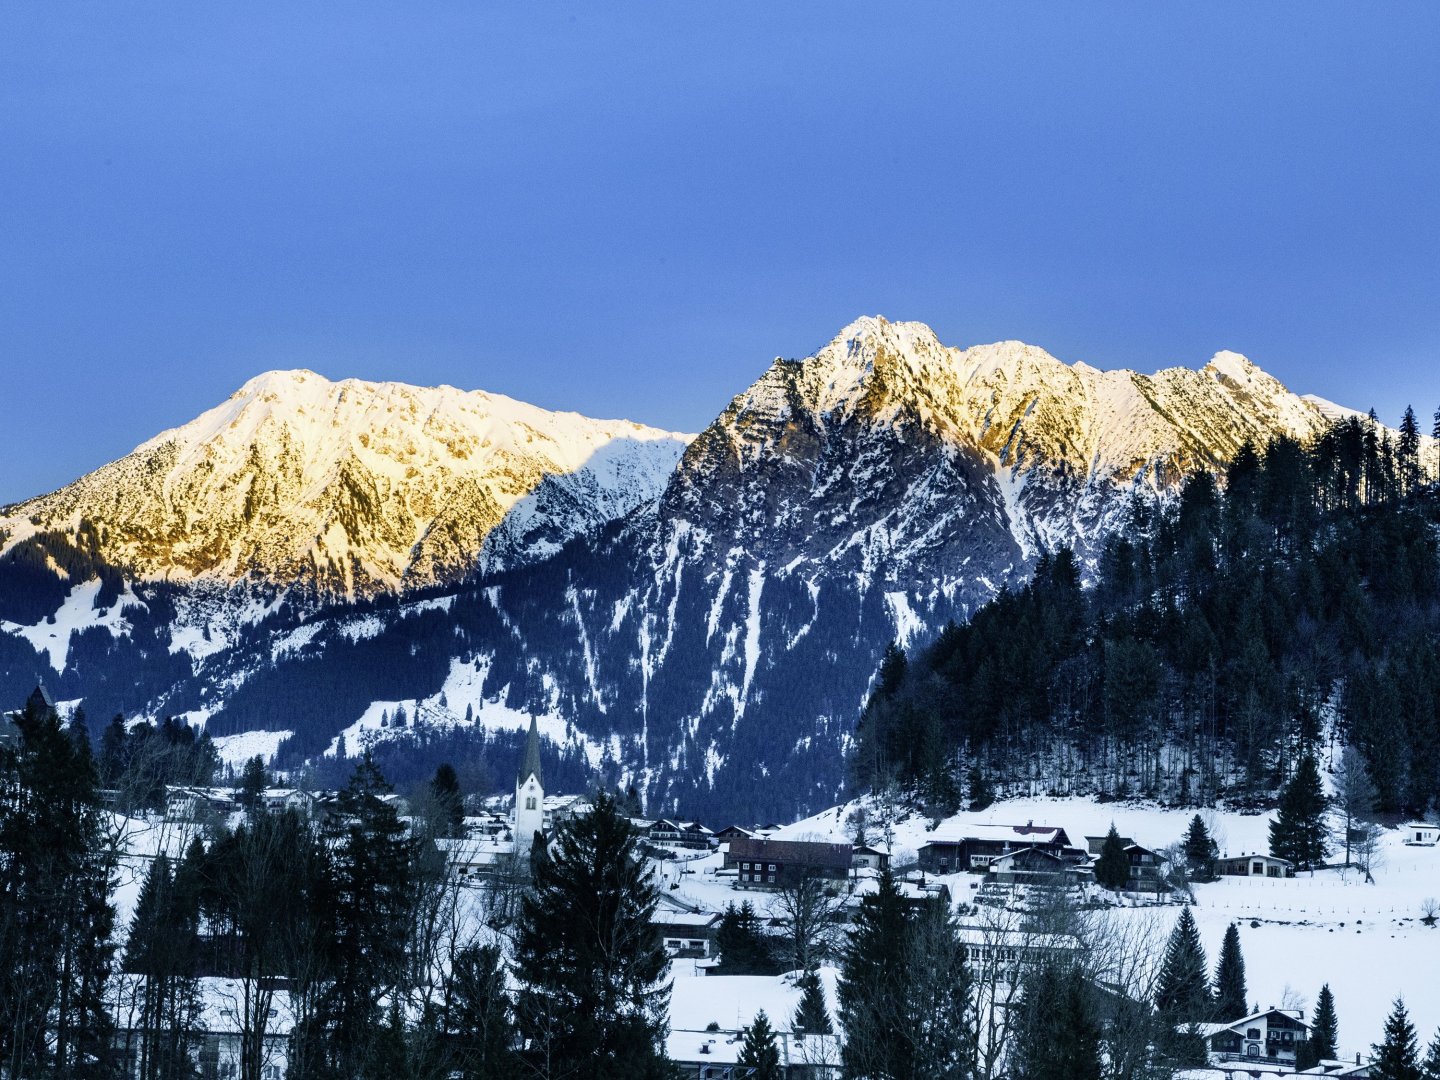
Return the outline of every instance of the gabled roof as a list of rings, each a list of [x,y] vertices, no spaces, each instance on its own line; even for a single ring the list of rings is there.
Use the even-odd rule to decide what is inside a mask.
[[[784,841],[741,837],[733,839],[730,843],[729,855],[731,859],[776,860],[787,864],[850,870],[853,851],[850,844],[834,844],[806,841]]]
[[[1069,840],[1064,828],[1028,823],[1024,825],[956,824],[938,829],[925,838],[925,846],[932,844],[958,844],[973,840],[1007,842],[1027,845],[1046,844],[1059,844],[1068,846]]]
[[[1292,1011],[1271,1007],[1227,1023],[1209,1023],[1197,1025],[1200,1032],[1206,1039],[1218,1033],[1240,1029],[1260,1019],[1273,1015],[1278,1015],[1290,1022],[1299,1025],[1308,1031],[1311,1027]]]

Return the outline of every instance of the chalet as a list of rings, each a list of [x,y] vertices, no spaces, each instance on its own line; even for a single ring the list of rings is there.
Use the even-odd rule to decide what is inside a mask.
[[[719,913],[698,913],[664,910],[658,910],[651,916],[651,923],[662,946],[669,955],[704,959],[713,955],[715,939],[722,917]]]
[[[666,1039],[667,1056],[676,1067],[676,1075],[687,1080],[740,1080],[751,1075],[752,1069],[739,1066],[738,1060],[743,1044],[743,1035],[737,1031],[672,1029]],[[779,1030],[775,1039],[780,1061],[780,1075],[787,1080],[839,1080],[841,1074],[839,1041],[835,1035],[805,1035]]]
[[[461,881],[494,876],[511,867],[514,862],[513,843],[505,835],[492,838],[437,838],[434,843],[445,857],[447,866],[451,874]]]
[[[1036,847],[1026,847],[993,858],[988,865],[988,880],[993,880],[1002,884],[1065,885],[1074,878],[1073,866],[1059,855]]]
[[[1064,829],[1030,823],[1022,826],[990,825],[970,825],[935,832],[919,851],[919,866],[930,873],[984,872],[995,858],[1026,848],[1038,849],[1065,859],[1083,860],[1085,854],[1072,846]]]
[[[844,881],[849,875],[853,858],[852,845],[804,841],[786,841],[738,838],[731,841],[724,858],[724,868],[738,871],[737,883],[740,888],[780,889],[791,885],[807,877]]]
[[[957,926],[957,935],[966,947],[967,961],[974,970],[1007,973],[1022,971],[1077,955],[1082,948],[1080,940],[1073,935],[1062,933],[1048,933],[984,924],[965,923]]]
[[[1124,848],[1129,870],[1125,890],[1135,892],[1160,892],[1168,890],[1165,880],[1165,867],[1168,860],[1164,855],[1134,843],[1130,843]]]
[[[660,819],[651,823],[642,834],[653,843],[674,847],[696,850],[708,850],[715,835],[712,831],[699,822],[685,822],[666,819]]]
[[[727,843],[732,840],[742,838],[746,839],[755,838],[757,833],[753,830],[736,825],[730,825],[715,834],[715,839],[721,843]]]
[[[1216,862],[1216,874],[1223,876],[1247,876],[1277,878],[1294,877],[1294,865],[1287,860],[1264,854],[1252,854],[1232,857],[1223,857]]]
[[[231,1080],[240,1075],[244,1008],[244,986],[234,979],[207,977],[199,979],[201,1010],[191,1047],[198,1065],[198,1080]],[[143,1031],[138,1006],[142,992],[136,975],[121,975],[117,991],[116,1023],[112,1038],[124,1077],[141,1077]],[[267,1023],[256,1074],[261,1080],[283,1080],[287,1073],[290,1036],[295,1023],[288,992],[277,989],[269,1001]]]
[[[271,813],[281,813],[288,810],[295,810],[307,816],[311,814],[316,805],[316,797],[311,793],[291,788],[269,788],[261,792],[260,800],[262,808]]]
[[[1440,841],[1440,825],[1421,822],[1410,822],[1401,826],[1401,832],[1404,837],[1405,844],[1412,846],[1436,846]]]
[[[168,786],[166,790],[166,816],[168,820],[191,822],[228,814],[236,810],[236,804],[230,792],[219,789],[177,786]]]
[[[1309,1038],[1310,1026],[1304,1023],[1298,1011],[1271,1008],[1229,1023],[1199,1024],[1199,1033],[1204,1039],[1212,1062],[1251,1061],[1294,1066],[1298,1046]]]
[[[871,845],[855,845],[852,850],[851,866],[855,869],[873,869],[882,871],[889,867],[891,857],[888,851]]]
[[[1097,857],[1102,853],[1104,844],[1107,836],[1103,835],[1097,836],[1090,836],[1085,836],[1087,854],[1093,857]],[[1131,838],[1123,836],[1119,838],[1122,845],[1126,847],[1133,845],[1135,841]]]

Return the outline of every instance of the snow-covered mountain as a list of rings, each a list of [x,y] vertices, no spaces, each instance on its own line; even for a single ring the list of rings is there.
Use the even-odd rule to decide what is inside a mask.
[[[16,696],[43,673],[56,695],[98,710],[205,718],[216,735],[289,731],[292,758],[414,735],[416,719],[432,732],[517,731],[535,714],[551,743],[569,748],[574,767],[596,767],[644,784],[655,802],[780,814],[831,802],[841,780],[844,750],[879,653],[891,638],[917,643],[1027,574],[1040,552],[1070,545],[1085,559],[1126,517],[1134,497],[1161,498],[1195,467],[1220,467],[1244,442],[1319,432],[1331,410],[1295,395],[1240,355],[1222,352],[1198,370],[1172,368],[1148,375],[1067,364],[1017,341],[961,349],[943,346],[926,325],[860,318],[809,358],[776,361],[696,438],[551,412],[490,395],[322,379],[308,372],[261,375],[227,403],[58,492],[10,509],[0,567],[0,690]],[[28,603],[6,602],[23,581]],[[114,580],[84,585],[100,569]]]
[[[572,413],[553,413],[500,395],[354,380],[332,382],[308,370],[267,372],[249,381],[224,403],[62,489],[11,508],[0,520],[7,547],[43,530],[76,531],[85,520],[99,533],[99,556],[144,578],[310,584],[322,593],[348,595],[423,587],[551,555],[567,542],[656,499],[690,437],[623,421],[598,421]]]

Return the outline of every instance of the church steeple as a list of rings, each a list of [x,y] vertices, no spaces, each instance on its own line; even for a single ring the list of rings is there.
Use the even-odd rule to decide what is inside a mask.
[[[517,778],[517,785],[523,785],[532,774],[543,789],[543,778],[540,759],[538,727],[536,717],[532,714],[524,753],[520,769]]]
[[[513,837],[516,856],[529,856],[535,835],[543,830],[543,808],[544,790],[540,759],[538,726],[536,717],[532,715],[524,753],[516,782]]]

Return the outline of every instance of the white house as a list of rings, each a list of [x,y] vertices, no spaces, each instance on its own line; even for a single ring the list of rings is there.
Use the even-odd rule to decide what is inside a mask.
[[[1212,1060],[1224,1062],[1239,1060],[1294,1065],[1298,1045],[1309,1038],[1310,1026],[1304,1023],[1300,1012],[1273,1007],[1229,1023],[1199,1024],[1199,1033],[1204,1038]]]
[[[1434,846],[1440,842],[1440,825],[1423,822],[1410,822],[1401,826],[1401,833],[1405,838],[1404,842],[1411,846]]]
[[[238,980],[207,977],[199,980],[201,1008],[191,1049],[201,1080],[236,1080],[240,1075],[244,1002],[244,988]],[[265,1029],[259,1071],[260,1080],[283,1080],[287,1072],[289,1043],[294,1020],[288,993],[277,989],[269,998],[264,1019]],[[137,1077],[140,1072],[142,1031],[138,1014],[138,977],[122,974],[116,993],[114,1045],[123,1064],[124,1076]]]

